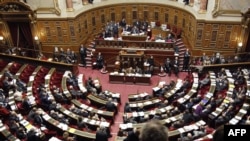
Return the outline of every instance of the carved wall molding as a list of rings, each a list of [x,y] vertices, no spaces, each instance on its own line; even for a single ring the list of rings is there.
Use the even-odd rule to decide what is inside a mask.
[[[59,7],[58,0],[53,0],[53,6],[49,5],[45,7],[38,7],[36,10],[38,14],[52,14],[50,13],[54,14],[59,15],[57,16],[61,15],[61,9]],[[48,0],[50,1],[52,0]],[[45,0],[44,2],[46,2]]]
[[[235,7],[231,9],[225,9],[226,6],[224,6],[225,3],[225,0],[215,0],[215,3],[214,8],[212,12],[212,14],[214,18],[220,16],[235,16],[240,17],[241,15],[241,10],[245,8],[246,7]],[[230,0],[226,1],[226,2],[230,4],[228,5],[232,4],[230,5],[235,4],[232,2],[242,2],[242,4],[245,3],[243,4],[249,4],[244,6],[248,7],[246,6],[250,5],[250,2],[248,3],[245,1],[244,0],[240,1],[239,0],[237,1],[233,1]],[[224,7],[224,10],[223,8]]]
[[[13,13],[22,12],[20,13],[25,12],[32,12],[31,8],[27,5],[23,3],[18,1],[19,0],[0,0],[0,8],[1,14],[6,13]]]

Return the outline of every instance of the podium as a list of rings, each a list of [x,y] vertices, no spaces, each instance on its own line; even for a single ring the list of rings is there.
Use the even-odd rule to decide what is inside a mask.
[[[137,66],[142,70],[144,70],[143,66],[144,58],[144,52],[143,50],[131,49],[124,49],[119,52],[119,56],[121,61],[121,65],[120,63],[121,70],[124,69],[131,68],[129,67],[135,68]]]

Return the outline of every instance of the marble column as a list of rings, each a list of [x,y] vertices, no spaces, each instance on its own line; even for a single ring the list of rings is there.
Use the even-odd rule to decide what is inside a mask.
[[[194,5],[194,0],[189,0],[189,5],[192,6]]]
[[[199,13],[206,13],[207,11],[207,6],[208,0],[200,0],[200,8]]]
[[[73,1],[71,0],[66,0],[66,10],[69,12],[74,11],[73,5]]]

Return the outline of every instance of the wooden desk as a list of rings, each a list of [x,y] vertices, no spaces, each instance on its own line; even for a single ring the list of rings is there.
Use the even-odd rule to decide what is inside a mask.
[[[161,49],[168,50],[173,49],[174,42],[164,42],[146,41],[138,41],[120,40],[105,40],[97,39],[95,40],[96,46],[96,48],[103,48],[101,47],[108,48],[131,48],[152,49]]]
[[[146,41],[147,37],[146,35],[122,35],[121,38],[122,36],[122,40],[136,41]]]
[[[93,130],[96,130],[98,127],[103,126],[109,128],[110,128],[110,124],[109,122],[105,122],[97,120],[90,119],[85,117],[83,117],[83,122],[89,125],[87,126],[89,127]],[[56,109],[65,115],[65,116],[69,117],[75,121],[77,122],[80,116],[81,115],[78,115],[68,110],[62,106],[59,108]]]
[[[119,52],[120,57],[125,58],[123,57],[134,58],[139,58],[143,57],[144,53],[145,52],[141,50],[131,49],[124,49]]]
[[[92,103],[99,107],[102,107],[107,105],[105,104],[109,101],[107,99],[103,99],[94,94],[89,94],[87,97],[91,102]],[[117,107],[118,103],[116,102],[113,102]]]
[[[118,84],[126,82],[125,81],[124,73],[123,73],[119,75],[112,75],[110,72],[109,78],[109,82],[112,83],[117,83],[115,84],[119,83]]]
[[[137,99],[144,99],[149,96],[149,94],[145,92],[137,94],[129,94],[128,96],[129,102],[137,101]]]
[[[42,116],[44,120],[50,124],[51,125],[55,127],[59,130],[62,131],[66,131],[70,133],[79,137],[85,138],[84,139],[89,141],[95,139],[95,133],[91,133],[82,131],[68,126],[68,125],[61,123],[51,117],[46,113],[44,112],[43,116]]]
[[[71,104],[72,103],[78,107],[79,108],[81,108],[87,110],[89,112],[97,113],[98,115],[103,116],[103,117],[108,119],[113,120],[114,116],[114,112],[106,111],[98,109],[96,109],[92,107],[86,106],[88,105],[83,104],[77,100],[76,99],[72,99],[74,100],[71,100]]]
[[[110,73],[109,76],[109,82],[112,83],[117,83],[121,84],[119,83],[131,84],[146,85],[150,85],[151,81],[151,75],[149,75],[143,74],[145,75],[139,74],[135,74],[127,75],[129,74],[125,75],[124,73]]]
[[[1,119],[0,122],[0,133],[9,141],[19,141],[21,140],[16,137],[7,129],[8,127],[7,128],[4,124],[3,126]]]
[[[61,82],[61,87],[63,91],[63,93],[67,98],[67,99],[71,100],[72,98],[72,96],[68,90],[67,83],[68,74],[72,72],[69,71],[65,71]]]
[[[129,84],[134,84],[135,82],[135,78],[134,74],[132,75],[125,75],[125,79],[124,83]]]
[[[135,83],[139,85],[150,85],[151,83],[151,75],[136,75],[134,76],[135,78]]]
[[[203,120],[199,120],[201,121],[198,121],[192,124],[179,128],[175,130],[170,131],[168,132],[169,138],[171,141],[174,137],[175,139],[175,140],[181,135],[179,134],[184,134],[190,132],[194,130],[196,130],[201,126],[205,126],[206,124]],[[128,125],[127,123],[128,126],[125,125],[127,124],[123,124],[125,128],[124,128],[120,126],[120,128],[122,128],[124,130],[128,129],[139,128],[144,127],[142,126],[146,123],[140,123],[138,124],[132,124]],[[163,124],[166,122],[163,120],[161,120],[161,123]],[[117,140],[122,141],[119,139],[123,139],[121,138],[117,138]]]

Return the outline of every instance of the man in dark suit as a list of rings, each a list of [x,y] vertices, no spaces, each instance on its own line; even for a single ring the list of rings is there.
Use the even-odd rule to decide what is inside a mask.
[[[17,90],[23,92],[27,92],[27,88],[25,83],[18,78],[17,80],[16,78],[16,86]]]
[[[126,21],[124,17],[120,22],[119,25],[120,26],[123,28],[127,27],[126,26]]]
[[[86,66],[86,61],[87,53],[87,49],[84,45],[83,47],[83,44],[81,44],[79,51],[82,65],[85,66]]]
[[[172,72],[171,66],[172,68],[171,60],[168,58],[167,58],[164,65],[164,69],[167,74],[168,72],[168,76],[171,76],[171,70]]]
[[[27,141],[42,141],[41,137],[40,137],[34,129],[31,129],[27,134]]]
[[[179,69],[179,62],[178,57],[175,57],[175,59],[173,63],[174,71],[174,72],[176,76],[177,77],[178,77]]]
[[[184,54],[183,68],[183,71],[187,71],[189,68],[190,57],[191,55],[189,51],[189,49],[186,49],[186,50]]]
[[[193,117],[192,113],[189,113],[191,112],[187,109],[186,109],[183,114],[182,120],[183,120],[185,125],[187,125],[194,121],[194,117]]]
[[[69,87],[69,91],[72,95],[74,98],[79,98],[83,96],[83,94],[79,91],[74,89],[72,85],[70,86]]]
[[[117,108],[115,104],[113,103],[111,98],[110,97],[106,104],[106,109],[107,111],[116,112],[117,110]]]
[[[102,69],[104,64],[104,59],[101,53],[102,52],[99,52],[96,58],[96,65],[97,69]]]
[[[5,70],[4,75],[4,76],[9,78],[12,79],[13,79],[13,75],[9,70]]]
[[[108,141],[108,136],[104,127],[100,127],[97,131],[96,133],[96,137],[95,141]]]
[[[124,141],[139,141],[139,129],[135,128],[134,127],[133,131],[128,132],[128,134],[126,138],[125,137]]]
[[[41,115],[40,115],[39,111],[36,111],[34,114],[34,123],[38,124],[40,127],[43,123],[43,120]]]
[[[56,90],[53,90],[53,95],[56,101],[65,103],[66,101],[67,103],[67,100],[61,92]]]
[[[16,89],[15,84],[14,86],[13,81],[9,81],[9,77],[5,76],[4,80],[3,81],[3,89],[6,97],[7,96],[8,96],[9,91],[11,90],[15,91]]]

